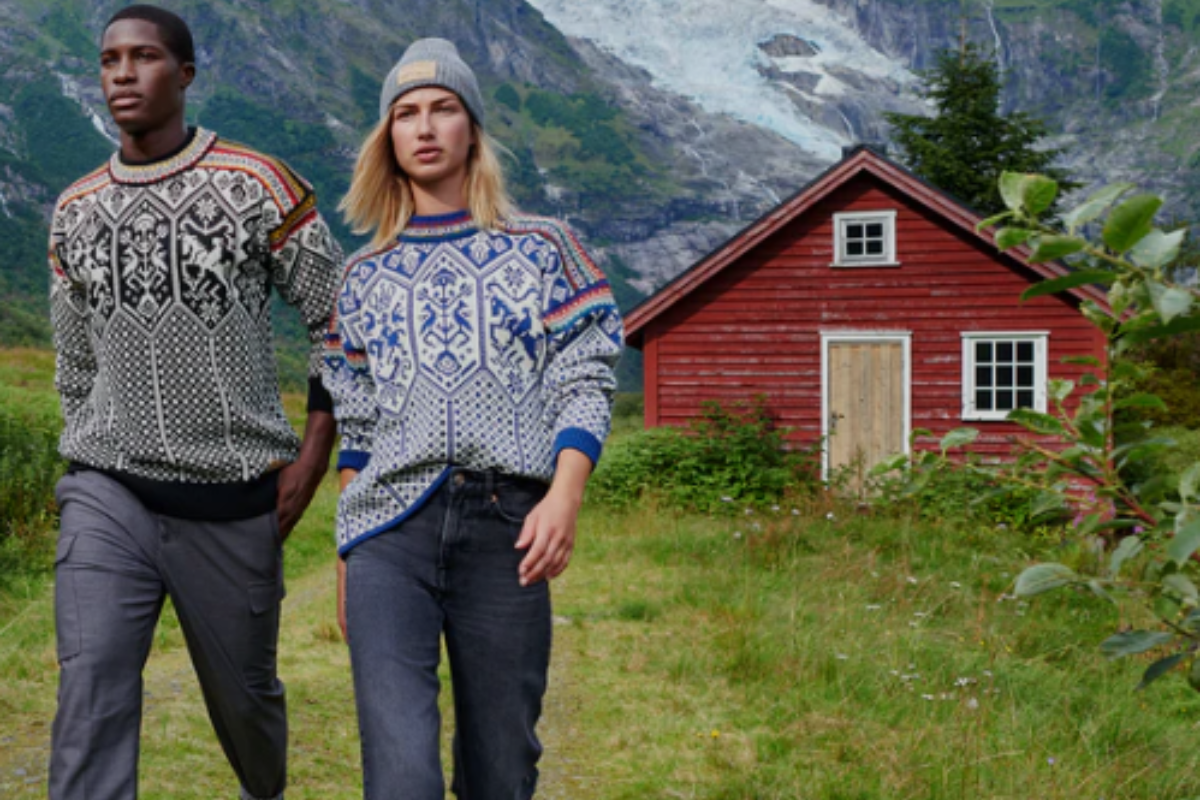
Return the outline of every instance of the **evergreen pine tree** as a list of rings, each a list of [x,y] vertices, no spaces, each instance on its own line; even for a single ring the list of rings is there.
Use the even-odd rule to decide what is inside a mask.
[[[931,117],[893,113],[884,115],[892,127],[893,140],[901,148],[904,162],[915,174],[986,216],[1005,210],[998,189],[999,177],[1003,171],[1040,173],[1055,178],[1066,188],[1072,188],[1062,171],[1049,166],[1061,150],[1035,148],[1048,131],[1041,121],[1023,112],[1000,114],[1001,75],[998,66],[974,44],[964,43],[961,49],[939,51],[935,68],[920,73],[925,85],[921,96],[933,102],[936,113]]]

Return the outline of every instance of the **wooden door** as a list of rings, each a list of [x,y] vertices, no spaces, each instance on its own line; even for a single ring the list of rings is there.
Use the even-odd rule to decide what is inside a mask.
[[[834,341],[829,343],[827,386],[829,419],[827,420],[829,468],[831,478],[845,472],[846,467],[851,467],[849,478],[852,490],[861,491],[866,471],[888,456],[905,450],[905,377],[903,346],[899,341]]]

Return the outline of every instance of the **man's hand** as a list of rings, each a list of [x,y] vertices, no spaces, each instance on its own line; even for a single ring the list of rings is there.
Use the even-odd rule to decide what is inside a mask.
[[[279,470],[277,493],[277,508],[281,539],[285,540],[302,517],[328,469],[329,459],[336,433],[336,425],[332,413],[313,411],[308,414],[304,437],[299,456],[296,461]]]
[[[515,548],[529,550],[519,566],[519,581],[523,587],[541,580],[555,578],[567,568],[574,548],[577,516],[583,499],[583,491],[592,468],[591,460],[579,450],[566,449],[560,452],[553,483],[545,498],[527,516]]]

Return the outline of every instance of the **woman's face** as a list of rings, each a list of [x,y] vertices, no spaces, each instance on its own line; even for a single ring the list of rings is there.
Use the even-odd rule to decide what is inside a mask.
[[[465,183],[468,157],[475,140],[469,113],[460,99],[454,92],[438,87],[422,87],[402,95],[391,107],[391,134],[394,156],[399,166],[412,182],[425,189],[445,188],[455,182]]]

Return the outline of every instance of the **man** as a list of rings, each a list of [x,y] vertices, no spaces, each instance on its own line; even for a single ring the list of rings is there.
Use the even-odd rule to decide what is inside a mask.
[[[184,127],[185,93],[195,75],[193,42],[185,22],[160,8],[136,5],[116,13],[102,35],[100,62],[103,92],[120,134],[120,149],[107,164],[68,188],[55,207],[50,246],[52,312],[58,361],[56,377],[65,423],[59,449],[72,465],[57,488],[62,526],[56,559],[56,615],[60,684],[50,769],[51,800],[132,800],[136,795],[143,668],[165,595],[172,597],[216,734],[241,784],[242,798],[280,798],[286,781],[286,717],[283,686],[275,674],[284,540],[303,513],[327,468],[334,432],[330,400],[318,377],[320,343],[337,289],[341,254],[319,214],[311,188],[281,163],[203,130]],[[269,296],[272,286],[301,313],[312,339],[308,417],[302,444],[282,412],[273,357]]]

